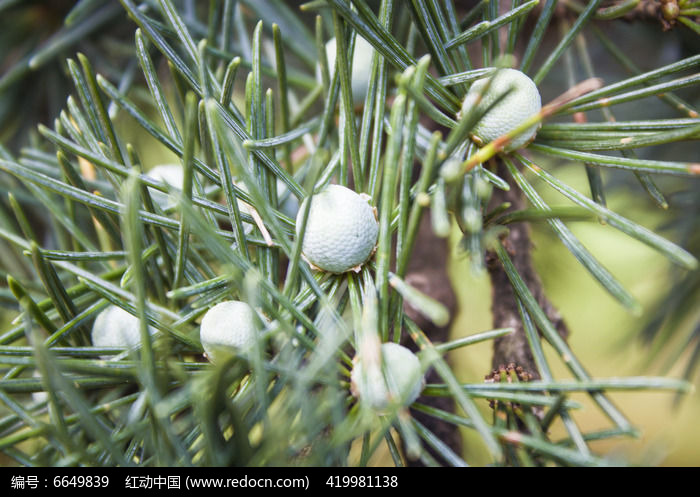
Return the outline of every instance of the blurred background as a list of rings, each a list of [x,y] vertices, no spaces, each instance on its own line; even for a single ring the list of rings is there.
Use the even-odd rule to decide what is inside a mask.
[[[661,361],[649,362],[650,347],[640,340],[641,332],[655,316],[655,305],[677,286],[675,271],[664,257],[608,227],[589,223],[575,223],[570,226],[576,235],[644,306],[642,316],[633,316],[608,296],[551,233],[545,224],[532,230],[534,261],[548,296],[561,312],[570,328],[569,344],[593,377],[637,376],[661,373]],[[643,465],[700,466],[700,430],[696,427],[700,413],[700,397],[697,391],[679,399],[666,392],[611,393],[610,397],[640,431],[639,440],[622,439],[591,444],[593,448],[603,454]],[[452,330],[452,339],[491,328],[491,295],[488,275],[474,277],[465,258],[453,251],[450,268],[460,304],[460,310]],[[633,220],[649,227],[658,226],[672,217],[652,205],[638,205],[640,196],[620,190],[609,196],[609,205]],[[479,381],[491,367],[491,345],[482,343],[455,352],[452,357],[459,379],[472,382]],[[584,429],[604,429],[608,425],[584,394],[571,397],[585,406],[573,415]],[[582,192],[589,187],[582,167],[556,168],[556,175]],[[552,352],[548,356],[557,378],[567,378],[571,375]],[[674,377],[681,377],[690,354],[690,349],[667,374]],[[550,205],[567,205],[557,193],[541,188],[541,192]],[[682,325],[686,331],[697,323],[697,311],[694,318],[687,319]],[[559,424],[555,428],[563,438],[567,435]],[[470,451],[469,438],[465,438],[465,450]],[[696,374],[692,383],[698,384]]]

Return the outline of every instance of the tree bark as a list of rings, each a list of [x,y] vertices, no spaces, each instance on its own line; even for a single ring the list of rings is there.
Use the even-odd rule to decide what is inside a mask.
[[[512,327],[515,331],[511,334],[496,339],[494,345],[493,368],[514,363],[522,368],[536,379],[540,378],[522,323],[518,309],[516,297],[511,284],[502,266],[494,253],[487,253],[487,266],[492,285],[492,311],[494,328]],[[533,266],[531,255],[532,245],[528,223],[514,223],[509,226],[509,233],[502,241],[511,258],[516,269],[541,307],[555,326],[560,335],[566,339],[568,335],[566,324],[557,310],[546,297],[540,280]],[[511,203],[511,209],[518,210],[524,207],[522,192],[514,185],[510,176],[501,164],[499,174],[503,179],[508,178],[511,188],[508,192],[495,188],[491,203],[492,207],[507,201]]]

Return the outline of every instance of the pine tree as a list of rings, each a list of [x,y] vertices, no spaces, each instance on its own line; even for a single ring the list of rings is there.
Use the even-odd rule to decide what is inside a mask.
[[[209,466],[367,465],[378,450],[387,449],[394,464],[463,466],[470,462],[460,448],[458,427],[475,432],[494,465],[604,465],[615,463],[592,451],[589,441],[637,435],[638,431],[608,397],[616,390],[659,389],[687,393],[700,355],[700,327],[684,328],[697,315],[698,192],[700,120],[697,114],[699,6],[695,0],[554,1],[314,0],[304,4],[268,0],[15,2],[1,1],[3,62],[0,83],[0,171],[4,193],[0,208],[0,270],[7,283],[0,291],[9,316],[0,336],[0,450],[14,465]],[[678,267],[680,286],[664,303],[645,334],[661,351],[679,333],[684,348],[693,347],[684,379],[663,377],[593,378],[567,342],[567,324],[547,298],[531,259],[530,223],[543,223],[610,296],[635,315],[641,306],[566,225],[572,221],[602,223],[662,253]],[[445,267],[448,236],[453,229],[474,273],[488,273],[492,285],[494,329],[451,341],[446,335],[457,308]],[[670,228],[661,235],[606,206],[607,169],[616,169],[661,209],[669,209]],[[680,56],[647,70],[643,53],[625,53],[610,32],[620,26],[672,37]],[[483,341],[493,341],[493,370],[481,378],[457,379],[446,353]],[[572,394],[584,392],[609,423],[603,431],[588,432],[577,424]],[[213,338],[199,339],[203,318],[217,303],[243,301],[230,318],[210,317]],[[578,191],[557,176],[561,162],[585,169],[591,191]],[[555,378],[545,345],[566,365],[573,379]],[[599,57],[629,74],[604,82]],[[548,205],[540,192],[547,187],[574,205]],[[168,155],[173,175],[144,167]],[[564,426],[569,437],[556,440],[549,431],[555,423]],[[370,239],[370,247],[357,249],[355,235]],[[642,117],[626,118],[630,101]]]

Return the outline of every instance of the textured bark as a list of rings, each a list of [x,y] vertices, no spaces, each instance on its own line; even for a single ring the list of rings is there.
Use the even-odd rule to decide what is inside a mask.
[[[514,333],[496,339],[494,345],[493,368],[514,363],[532,375],[536,379],[540,379],[523,327],[512,286],[496,255],[490,252],[487,256],[487,265],[492,285],[492,304],[493,324],[495,328],[510,327],[514,328]],[[533,266],[530,252],[532,248],[528,223],[514,223],[509,226],[509,233],[502,241],[511,258],[516,269],[525,282],[535,298],[562,337],[566,339],[568,331],[560,314],[545,296],[541,282]],[[524,205],[521,191],[511,183],[511,189],[507,192],[495,188],[491,202],[493,206],[510,201],[513,210],[523,209]],[[511,178],[502,166],[499,174],[503,178]]]

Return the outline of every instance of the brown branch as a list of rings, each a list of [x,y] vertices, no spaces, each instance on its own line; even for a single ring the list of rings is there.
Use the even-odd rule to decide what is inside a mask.
[[[496,339],[494,345],[493,368],[513,363],[521,367],[536,378],[540,378],[522,323],[512,285],[494,253],[488,253],[487,258],[487,265],[492,285],[492,311],[494,328],[514,327],[514,333]],[[528,223],[515,223],[509,226],[509,232],[503,242],[511,257],[514,265],[541,307],[555,326],[562,337],[568,337],[568,330],[560,314],[546,297],[540,280],[533,266],[530,252],[532,248]],[[510,181],[511,188],[508,192],[495,188],[491,202],[493,207],[509,201],[512,209],[518,210],[525,207],[521,191]],[[509,177],[503,166],[499,164],[501,177],[505,178]]]

